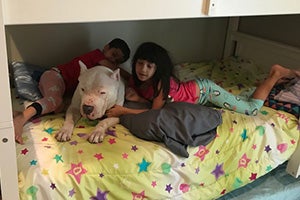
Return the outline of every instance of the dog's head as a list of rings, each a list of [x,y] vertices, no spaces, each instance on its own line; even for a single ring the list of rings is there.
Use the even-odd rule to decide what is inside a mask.
[[[103,66],[97,66],[90,69],[87,69],[83,63],[80,63],[81,68],[81,72],[79,78],[79,83],[77,89],[79,90],[80,98],[81,98],[80,109],[81,115],[88,118],[92,120],[102,118],[105,113],[105,111],[112,107],[114,104],[122,105],[124,101],[124,84],[121,79],[119,69],[113,71]]]

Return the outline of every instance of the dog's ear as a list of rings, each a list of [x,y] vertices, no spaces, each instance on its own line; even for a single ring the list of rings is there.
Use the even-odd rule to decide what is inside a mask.
[[[115,70],[114,70],[112,74],[111,73],[111,78],[116,80],[119,81],[121,80],[120,73],[120,69],[119,68]]]
[[[85,73],[83,72],[87,71],[87,68],[85,64],[80,60],[78,61],[80,68],[80,74]]]

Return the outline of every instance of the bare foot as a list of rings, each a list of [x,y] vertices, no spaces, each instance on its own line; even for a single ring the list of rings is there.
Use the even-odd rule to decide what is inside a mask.
[[[297,77],[299,78],[300,76],[300,71],[298,70],[293,70]]]
[[[270,76],[274,76],[278,78],[278,79],[285,78],[292,78],[296,77],[296,72],[295,74],[294,70],[289,69],[277,64],[276,64],[274,65],[273,65],[270,72]]]
[[[22,136],[24,123],[24,119],[23,114],[22,114],[15,116],[13,120],[14,125],[15,139],[16,142],[22,144],[24,144]]]

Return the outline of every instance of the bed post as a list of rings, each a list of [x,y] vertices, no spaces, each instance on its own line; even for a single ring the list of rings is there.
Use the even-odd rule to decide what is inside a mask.
[[[6,48],[5,32],[4,23],[4,17],[2,1],[0,1],[0,44],[1,48],[0,57],[0,68],[1,74],[0,82],[1,88],[1,102],[0,106],[1,111],[0,122],[0,172],[1,190],[2,200],[19,200],[18,183],[17,169],[16,156],[16,150],[15,146],[13,126],[12,117],[12,111],[8,75],[8,66]]]
[[[287,165],[286,172],[290,174],[296,178],[300,175],[300,139],[298,142],[298,145],[296,149],[290,158]]]
[[[236,43],[233,39],[232,41],[232,33],[238,31],[239,21],[239,17],[233,17],[229,18],[227,29],[226,37],[225,41],[225,45],[223,54],[223,58],[234,55],[235,47],[236,47]]]

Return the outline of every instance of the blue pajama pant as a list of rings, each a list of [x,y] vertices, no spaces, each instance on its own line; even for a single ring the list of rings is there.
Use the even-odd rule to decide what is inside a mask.
[[[252,98],[244,99],[238,96],[236,96],[227,91],[212,81],[208,79],[202,79],[200,78],[195,80],[199,86],[200,90],[200,95],[198,103],[203,105],[208,103],[209,102],[219,107],[234,111],[240,113],[248,115],[257,115],[257,113],[261,108],[263,106],[264,102],[263,100],[255,99]]]

